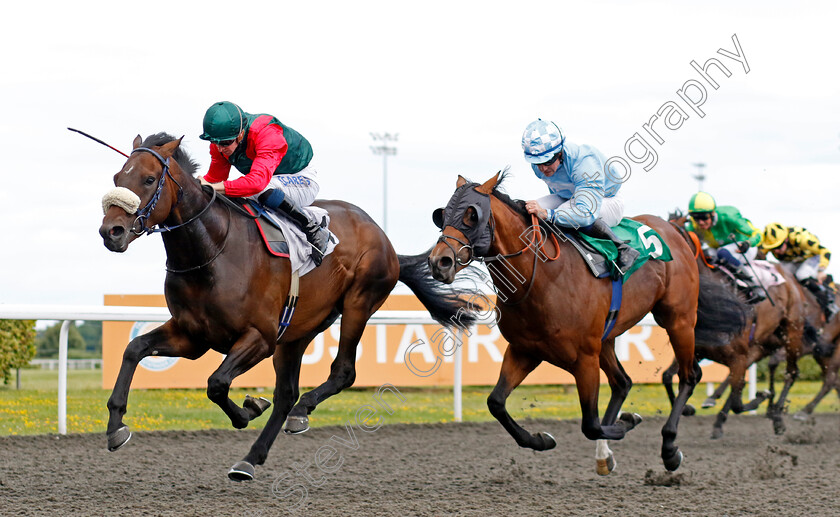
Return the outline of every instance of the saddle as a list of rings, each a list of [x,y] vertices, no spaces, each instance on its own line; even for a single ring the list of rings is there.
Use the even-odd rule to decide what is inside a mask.
[[[615,244],[611,241],[595,238],[573,230],[564,229],[554,224],[551,229],[560,238],[565,238],[579,253],[593,274],[597,278],[620,278],[621,274],[615,264],[618,254]],[[669,248],[661,237],[651,228],[643,229],[643,224],[632,219],[624,218],[618,226],[612,228],[616,236],[628,242],[631,247],[639,251],[639,256],[622,278],[625,280],[651,258],[664,261],[672,260]],[[640,232],[646,235],[644,241],[639,237]]]
[[[265,208],[252,200],[248,199],[242,199],[242,207],[253,217],[263,241],[270,254],[278,257],[289,258],[289,245],[281,227],[268,214]]]

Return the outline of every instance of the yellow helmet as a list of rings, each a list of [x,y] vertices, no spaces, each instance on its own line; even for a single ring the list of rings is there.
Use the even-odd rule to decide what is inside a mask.
[[[788,236],[788,228],[778,223],[770,223],[765,228],[761,244],[761,247],[767,250],[771,250],[777,248],[782,245],[782,244]]]
[[[689,201],[688,210],[690,214],[697,213],[706,213],[713,212],[717,206],[714,199],[710,194],[701,191],[693,195]]]

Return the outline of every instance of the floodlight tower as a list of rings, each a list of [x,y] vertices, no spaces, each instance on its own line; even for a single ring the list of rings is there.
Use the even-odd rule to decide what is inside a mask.
[[[387,160],[388,156],[392,156],[397,154],[396,143],[398,139],[399,133],[369,133],[376,144],[369,147],[375,155],[383,155],[383,231],[387,234]],[[393,142],[394,145],[388,145]]]
[[[692,177],[698,181],[698,191],[703,191],[703,181],[707,178],[703,171],[707,164],[700,162],[693,164],[698,170],[697,174]]]

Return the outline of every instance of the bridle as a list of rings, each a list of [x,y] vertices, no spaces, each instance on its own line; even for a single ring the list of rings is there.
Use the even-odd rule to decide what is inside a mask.
[[[153,211],[162,194],[168,176],[178,187],[175,204],[171,207],[174,209],[179,204],[183,197],[183,187],[171,174],[169,164],[170,158],[165,159],[157,152],[150,148],[144,147],[137,147],[130,153],[145,152],[152,154],[160,163],[162,167],[162,172],[155,192],[147,204],[135,213],[136,218],[131,228],[132,233],[139,236],[155,233],[165,233],[188,225],[197,220],[208,211],[217,198],[217,192],[210,187],[211,196],[209,201],[199,212],[183,222],[176,225],[170,226],[161,223],[155,228],[146,226],[146,222]],[[166,271],[172,273],[184,273],[200,269],[212,263],[224,250],[226,246],[231,224],[231,211],[228,205],[228,224],[223,241],[218,250],[212,257],[201,265],[183,269],[171,269],[167,264]]]
[[[462,224],[447,224],[464,234],[465,240],[452,235],[442,234],[437,241],[447,246],[453,253],[455,261],[459,266],[466,267],[475,260],[487,263],[506,260],[523,254],[527,249],[531,249],[534,255],[531,277],[524,295],[515,302],[501,302],[507,305],[516,305],[523,302],[529,295],[533,287],[536,274],[538,259],[540,254],[544,255],[546,259],[552,261],[558,259],[560,252],[560,247],[555,235],[552,231],[552,236],[557,253],[553,258],[540,251],[545,245],[540,233],[539,219],[535,215],[531,214],[532,230],[530,242],[523,248],[516,252],[508,254],[498,254],[494,256],[485,256],[495,239],[495,231],[496,225],[494,216],[487,206],[488,216],[483,226],[486,230],[478,230],[474,227],[467,227]],[[484,238],[484,231],[489,232],[489,238],[487,244],[483,245],[481,250],[476,250],[472,240],[477,237]],[[479,220],[481,220],[482,207],[472,204],[466,208],[473,207],[477,212]],[[467,254],[467,260],[461,260],[459,254],[466,250]],[[449,240],[455,241],[461,247],[457,249]],[[502,275],[501,268],[495,268],[497,274]],[[537,242],[537,234],[540,234],[539,246]],[[473,239],[467,233],[474,234]],[[505,269],[510,269],[509,265],[505,265]]]
[[[178,186],[178,191],[173,209],[180,203],[183,195],[183,188],[172,175],[169,166],[170,157],[165,159],[157,152],[150,148],[144,147],[137,147],[130,153],[145,152],[152,154],[161,164],[163,169],[154,194],[145,207],[137,210],[135,220],[131,227],[132,233],[139,236],[145,234],[164,232],[186,225],[198,217],[192,218],[186,222],[172,227],[161,225],[157,228],[146,228],[146,222],[153,211],[162,194],[167,176]],[[198,214],[203,214],[207,207]],[[209,203],[212,204],[213,198]]]

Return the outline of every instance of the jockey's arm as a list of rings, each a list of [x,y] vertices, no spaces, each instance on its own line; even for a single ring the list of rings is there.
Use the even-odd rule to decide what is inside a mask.
[[[831,252],[819,242],[818,238],[810,232],[803,230],[796,235],[796,246],[809,253],[820,257],[819,266],[818,266],[820,270],[825,270],[829,264],[831,255]]]
[[[750,247],[755,247],[760,244],[762,237],[760,230],[754,227],[748,219],[741,217],[739,221],[737,221],[737,237],[738,241],[743,241],[748,243]]]

